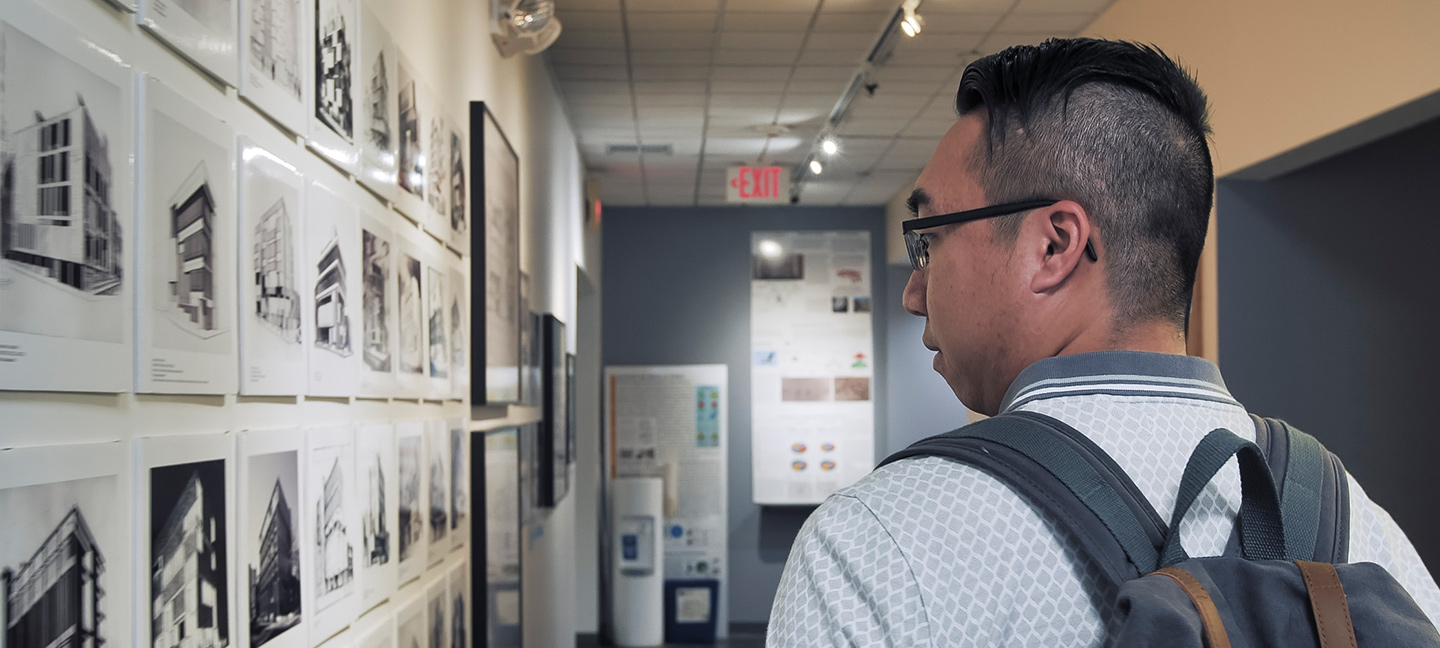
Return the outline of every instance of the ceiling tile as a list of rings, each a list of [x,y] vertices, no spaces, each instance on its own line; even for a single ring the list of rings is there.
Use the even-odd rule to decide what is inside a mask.
[[[716,66],[714,79],[726,81],[783,81],[790,78],[792,68],[788,66],[770,66]]]
[[[698,66],[709,65],[711,60],[711,53],[707,50],[644,50],[644,51],[631,51],[631,63],[635,65],[654,66]]]
[[[546,52],[551,61],[557,65],[599,65],[622,66],[627,64],[624,50],[587,49],[551,48]]]
[[[709,50],[714,40],[713,32],[705,32],[639,31],[631,30],[629,40],[632,50],[676,49]]]
[[[677,66],[673,67],[653,66],[637,66],[633,69],[634,79],[638,81],[705,81],[709,79],[710,73],[710,68],[705,66]]]
[[[879,34],[874,30],[868,31],[821,33],[812,34],[806,42],[806,50],[841,50],[849,52],[866,51],[875,44]]]
[[[928,18],[929,13],[1004,13],[1010,11],[1016,0],[930,0],[923,3],[919,11]]]
[[[787,33],[765,32],[745,32],[733,30],[728,28],[720,35],[720,45],[722,49],[760,50],[798,50],[801,46],[804,36],[803,32]]]
[[[947,66],[904,66],[888,65],[875,72],[870,77],[872,81],[883,83],[894,81],[922,81],[939,83],[949,78],[955,74],[955,67]]]
[[[627,12],[626,20],[628,27],[632,32],[637,31],[714,31],[717,13],[713,11],[703,12],[632,12]]]
[[[666,132],[674,133],[699,132],[704,126],[704,117],[698,115],[682,117],[658,117],[640,118],[639,127],[642,138],[648,140],[653,133]]]
[[[914,40],[920,40],[929,35],[951,33],[962,33],[987,32],[994,28],[1005,14],[1001,12],[987,13],[938,13],[927,11],[923,12],[924,22],[923,30]]]
[[[619,11],[620,7],[619,0],[557,0],[555,4],[557,14],[561,14],[570,10],[584,10]]]
[[[786,83],[782,81],[732,81],[718,80],[711,83],[711,92],[716,95],[739,94],[756,94],[778,96],[786,90]]]
[[[813,12],[820,0],[726,0],[726,10],[732,12],[753,12],[757,13],[780,12]]]
[[[901,0],[826,0],[821,12],[893,12],[901,6]]]
[[[913,66],[947,66],[956,67],[962,63],[959,52],[941,51],[930,51],[896,50],[887,63],[887,67],[894,66],[908,67]]]
[[[721,65],[744,66],[772,66],[778,62],[794,62],[797,57],[797,50],[727,50],[718,52],[715,61]]]
[[[802,80],[797,76],[796,80],[790,81],[789,92],[796,94],[824,94],[830,96],[832,105],[844,92],[848,86],[848,80],[841,81],[837,80],[811,81]]]
[[[844,51],[812,50],[808,49],[799,56],[798,65],[802,66],[849,65],[859,66],[867,54],[865,50]]]
[[[701,94],[686,93],[678,94],[672,94],[645,92],[647,93],[636,93],[635,100],[638,107],[679,106],[698,108],[702,108],[706,105],[707,97]]]
[[[778,106],[781,98],[777,96],[761,94],[752,95],[748,94],[722,93],[716,93],[711,95],[709,102],[709,109],[713,115],[722,115],[733,114],[733,110],[768,110],[773,112]]]
[[[1020,0],[1016,5],[1014,11],[1018,13],[1057,13],[1064,12],[1101,13],[1113,4],[1114,0]]]
[[[568,96],[572,93],[583,95],[599,95],[624,96],[629,102],[630,86],[627,82],[607,81],[564,81],[562,87]]]
[[[1058,36],[1068,36],[1077,33],[1094,20],[1094,15],[1085,13],[1045,13],[1043,14],[1013,14],[1002,20],[995,32],[1005,34],[1025,34],[1051,32]]]
[[[618,31],[622,30],[621,14],[617,11],[581,11],[577,10],[569,11],[557,8],[556,15],[564,24],[583,25],[588,29],[607,31]]]
[[[627,81],[629,77],[626,68],[619,66],[591,66],[555,65],[556,78],[562,81],[575,80],[583,81],[588,80],[619,81]]]
[[[816,110],[828,113],[837,101],[837,96],[826,94],[798,94],[791,92],[784,97],[781,105],[783,110]]]
[[[1043,34],[993,34],[984,41],[978,50],[983,54],[995,53],[1016,45],[1037,44],[1055,35],[1043,32]]]
[[[754,32],[802,32],[808,28],[812,16],[812,12],[790,12],[786,13],[772,12],[761,13],[743,12],[726,12],[723,18],[723,29],[728,30]]]
[[[851,118],[840,125],[839,132],[841,136],[857,135],[864,136],[875,136],[894,137],[905,125],[905,120],[880,118],[866,119]]]
[[[894,11],[839,13],[822,12],[816,19],[814,29],[815,33],[838,33],[871,31],[876,34],[887,25]]]
[[[559,48],[623,49],[625,45],[623,30],[600,30],[575,27],[563,30],[553,47]]]
[[[654,94],[704,94],[706,84],[702,82],[686,81],[636,81],[634,86],[637,93]]]
[[[719,5],[719,0],[685,0],[681,3],[674,0],[623,0],[626,12],[659,12],[682,11],[694,12],[707,10],[713,12],[717,10]]]
[[[733,138],[711,137],[706,140],[706,155],[755,156],[759,155],[766,145],[766,138],[762,136],[745,138]]]
[[[885,98],[902,95],[907,96],[907,100],[914,100],[913,95],[925,95],[925,102],[929,103],[931,95],[944,88],[939,81],[906,81],[897,80],[891,81],[877,82],[875,98]]]
[[[928,31],[912,39],[906,39],[897,46],[897,50],[914,51],[941,51],[957,53],[974,51],[987,35],[986,31],[972,32],[940,33],[932,33]]]
[[[848,81],[856,74],[856,68],[852,66],[833,65],[829,66],[815,66],[803,65],[797,67],[795,79],[809,81]]]
[[[655,119],[693,118],[697,120],[701,119],[701,111],[692,106],[640,106],[635,109],[635,114],[642,122],[642,128],[646,120]]]

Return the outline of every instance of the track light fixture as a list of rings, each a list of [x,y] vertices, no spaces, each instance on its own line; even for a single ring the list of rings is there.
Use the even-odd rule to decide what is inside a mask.
[[[920,0],[906,0],[902,6],[903,17],[900,24],[901,31],[908,37],[913,37],[920,33],[923,27],[924,21],[923,17],[916,13]]]
[[[822,149],[826,155],[835,155],[838,151],[838,145],[836,141],[830,137],[822,141]]]
[[[823,172],[823,167],[818,160],[812,159],[809,163],[809,168],[813,174],[818,175]]]

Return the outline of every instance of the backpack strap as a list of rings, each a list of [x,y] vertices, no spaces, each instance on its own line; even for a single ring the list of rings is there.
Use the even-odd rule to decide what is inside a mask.
[[[1284,521],[1287,559],[1337,563],[1348,563],[1349,508],[1348,485],[1343,465],[1337,456],[1327,450],[1313,437],[1278,419],[1252,416],[1256,426],[1256,442],[1265,452],[1275,482],[1280,491],[1282,517]],[[1233,545],[1237,536],[1231,536]]]
[[[1038,508],[1051,515],[1079,539],[1079,543],[1112,582],[1117,585],[1152,571],[1158,566],[1159,552],[1165,537],[1163,522],[1125,473],[1093,442],[1061,421],[1034,412],[1010,412],[940,435],[924,439],[882,461],[880,467],[908,457],[943,456],[981,469],[1009,485]]]

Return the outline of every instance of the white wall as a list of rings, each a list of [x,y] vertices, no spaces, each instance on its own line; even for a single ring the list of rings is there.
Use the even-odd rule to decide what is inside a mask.
[[[568,325],[574,350],[575,270],[599,263],[587,257],[582,237],[583,169],[575,138],[549,70],[541,57],[500,58],[487,35],[488,3],[478,0],[364,0],[373,8],[422,79],[437,95],[447,114],[465,121],[470,100],[486,100],[521,159],[521,264],[532,277],[532,309],[553,313]],[[464,417],[469,413],[465,402],[352,399],[256,398],[221,396],[107,395],[0,391],[0,448],[40,444],[66,444],[179,434],[218,433],[350,422],[399,421]],[[3,0],[0,17],[45,7],[139,70],[147,72],[264,147],[298,165],[303,173],[332,187],[351,203],[377,205],[375,196],[314,155],[237,98],[234,88],[221,90],[133,23],[133,16],[113,9],[98,0]],[[584,490],[577,488],[543,519],[544,533],[525,549],[525,643],[534,646],[573,645],[575,628],[575,494]],[[538,409],[477,408],[472,429],[486,429],[538,419]],[[362,618],[361,626],[395,609],[393,600]],[[326,643],[339,646],[354,638],[353,629]],[[405,599],[419,587],[411,582],[396,598]],[[232,590],[242,581],[232,576]],[[452,561],[468,554],[453,553]]]

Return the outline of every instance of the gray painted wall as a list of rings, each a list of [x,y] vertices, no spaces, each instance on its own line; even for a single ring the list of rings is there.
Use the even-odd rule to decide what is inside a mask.
[[[729,424],[729,595],[732,623],[767,623],[771,603],[793,539],[812,507],[758,507],[751,498],[749,333],[750,233],[754,230],[870,230],[873,295],[877,304],[899,299],[887,291],[883,208],[609,208],[605,210],[603,250],[603,363],[609,365],[726,363],[730,375]],[[877,379],[875,392],[877,415],[877,456],[888,447],[885,433],[887,384]],[[887,318],[877,311],[874,327],[877,376],[887,376],[885,347]]]
[[[1234,395],[1255,412],[1283,418],[1316,436],[1338,454],[1369,494],[1394,516],[1432,570],[1440,566],[1440,521],[1433,513],[1435,467],[1440,460],[1440,419],[1431,408],[1440,394],[1440,337],[1435,334],[1437,297],[1440,293],[1440,266],[1435,261],[1440,225],[1440,121],[1433,121],[1270,181],[1221,181],[1218,192],[1220,353],[1222,370]]]

